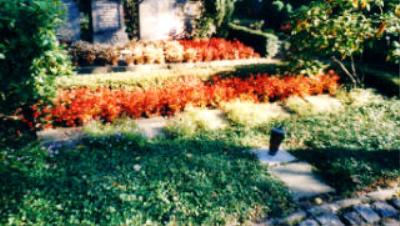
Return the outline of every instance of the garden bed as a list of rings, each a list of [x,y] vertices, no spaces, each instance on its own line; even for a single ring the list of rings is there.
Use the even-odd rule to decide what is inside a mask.
[[[154,64],[207,62],[226,60],[253,59],[260,58],[260,55],[251,48],[236,40],[230,41],[218,38],[213,38],[209,39],[170,41],[132,41],[125,45],[121,46],[112,46],[108,45],[92,44],[80,41],[73,44],[69,47],[69,52],[72,57],[73,64],[78,67],[93,66],[112,66],[120,68],[116,66],[126,66]]]
[[[272,76],[268,74],[247,75],[246,77],[227,77],[215,76],[206,81],[193,77],[182,77],[175,81],[164,81],[163,86],[143,88],[139,85],[130,87],[130,89],[112,89],[108,87],[84,88],[61,90],[52,106],[38,106],[34,108],[38,111],[35,116],[47,126],[53,125],[58,126],[74,126],[84,124],[94,119],[110,122],[124,116],[136,118],[141,117],[148,117],[157,115],[170,116],[182,111],[187,105],[217,107],[223,102],[235,99],[250,100],[256,102],[266,102],[284,99],[293,95],[301,95],[299,96],[327,93],[333,94],[337,90],[339,76],[331,70],[329,73],[311,78],[303,76]]]

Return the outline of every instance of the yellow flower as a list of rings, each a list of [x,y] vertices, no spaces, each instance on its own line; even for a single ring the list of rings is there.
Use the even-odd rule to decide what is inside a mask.
[[[358,8],[359,6],[359,0],[352,0],[352,3],[354,8]]]

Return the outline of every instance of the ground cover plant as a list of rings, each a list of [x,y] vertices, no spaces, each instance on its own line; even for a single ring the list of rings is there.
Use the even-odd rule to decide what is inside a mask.
[[[210,38],[212,39],[194,40],[166,41],[131,41],[127,44],[122,46],[114,46],[98,44],[93,44],[81,41],[76,42],[70,46],[69,51],[73,61],[76,66],[100,66],[109,65],[116,66],[120,64],[125,65],[155,64],[191,62],[206,62],[218,60],[226,60],[243,59],[258,58],[261,56],[251,48],[236,40],[230,41],[220,38]]]
[[[296,119],[287,123],[287,128],[291,135],[288,140],[292,149],[297,156],[310,162],[316,166],[319,172],[325,177],[327,182],[333,185],[340,192],[347,194],[356,191],[368,190],[377,186],[386,186],[392,184],[392,181],[399,181],[400,175],[400,165],[399,161],[400,151],[400,137],[398,130],[400,127],[400,120],[399,116],[400,108],[400,100],[380,100],[375,102],[370,102],[366,105],[362,106],[352,105],[347,107],[345,111],[337,114],[332,114]]]
[[[38,145],[33,144],[21,149],[1,149],[0,178],[2,196],[0,198],[0,223],[6,225],[37,224],[122,225],[142,225],[147,224],[154,225],[169,224],[187,225],[240,223],[266,216],[279,216],[291,210],[291,202],[287,191],[281,184],[270,177],[264,167],[260,165],[255,157],[246,151],[233,140],[218,140],[205,133],[188,137],[162,138],[149,141],[138,135],[129,121],[120,122],[109,127],[96,123],[88,125],[85,130],[89,135],[75,148],[58,148],[54,144],[46,151]]]
[[[56,87],[61,90],[66,89],[80,88],[81,87],[93,89],[104,87],[115,89],[121,88],[127,90],[133,90],[139,88],[145,89],[151,87],[156,88],[164,86],[165,81],[166,82],[178,81],[182,77],[194,77],[205,81],[210,80],[213,76],[218,75],[225,77],[234,76],[245,77],[251,74],[267,73],[272,74],[279,74],[276,69],[281,67],[281,62],[277,60],[266,63],[253,63],[241,65],[213,65],[209,64],[188,69],[186,66],[181,67],[179,66],[167,69],[140,70],[132,72],[123,72],[91,74],[80,74],[73,76],[58,76],[56,79]]]
[[[252,75],[246,78],[228,77],[224,78],[217,76],[206,82],[196,78],[184,77],[180,80],[167,83],[161,88],[155,88],[130,90],[101,88],[95,90],[82,88],[61,91],[51,107],[37,107],[36,116],[48,125],[65,126],[75,126],[84,124],[93,119],[111,122],[122,116],[127,116],[135,118],[158,115],[169,116],[181,111],[188,105],[217,107],[220,103],[239,98],[259,102],[267,102],[286,98],[292,95],[308,95],[326,93],[334,94],[338,86],[338,76],[332,71],[327,74],[317,76],[312,78],[303,76],[271,76],[267,74]]]
[[[398,160],[400,153],[400,135],[397,131],[400,126],[400,101],[396,99],[388,99],[367,90],[360,89],[347,92],[339,91],[336,96],[343,105],[337,107],[339,111],[329,111],[310,114],[299,114],[295,112],[288,118],[270,120],[264,124],[253,127],[254,122],[263,121],[266,115],[252,114],[252,117],[236,117],[229,108],[226,116],[234,123],[228,134],[235,136],[244,144],[252,146],[268,145],[269,134],[272,127],[277,126],[283,126],[287,132],[287,137],[284,144],[285,149],[290,151],[298,157],[313,164],[318,172],[324,177],[326,182],[335,187],[339,194],[350,195],[356,192],[368,190],[381,186],[389,186],[400,179],[400,164]],[[247,112],[246,103],[238,106],[237,111]],[[337,102],[332,102],[335,106]],[[281,105],[285,105],[284,101]]]

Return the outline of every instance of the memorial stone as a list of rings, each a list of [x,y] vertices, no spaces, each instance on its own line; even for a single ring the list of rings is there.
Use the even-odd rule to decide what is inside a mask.
[[[121,0],[92,0],[92,13],[93,35],[93,40],[95,43],[110,44],[123,44],[129,41],[128,36],[125,31],[123,7]]]
[[[141,39],[150,40],[157,40],[176,39],[184,37],[191,33],[194,27],[194,20],[200,16],[201,16],[201,8],[202,6],[200,1],[176,0],[144,0],[139,4],[140,37]]]
[[[57,31],[57,36],[59,40],[70,42],[78,41],[80,38],[80,14],[79,9],[75,1],[73,0],[62,0],[65,11],[64,15],[63,22]]]

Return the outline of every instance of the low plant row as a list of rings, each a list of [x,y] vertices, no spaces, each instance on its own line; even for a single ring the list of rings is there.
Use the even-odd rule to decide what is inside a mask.
[[[335,93],[338,86],[338,76],[334,71],[327,74],[314,77],[296,76],[273,76],[266,74],[251,75],[245,78],[215,76],[210,80],[205,82],[200,79],[191,77],[184,77],[177,81],[171,82],[160,88],[154,88],[130,90],[119,89],[99,88],[95,90],[87,88],[80,88],[60,91],[52,106],[42,108],[37,112],[36,117],[53,126],[78,126],[94,119],[111,122],[120,117],[125,116],[136,118],[141,117],[147,117],[156,115],[169,116],[181,111],[188,105],[199,106],[217,107],[222,103],[236,99],[247,100],[255,102],[267,102],[286,98],[292,95],[309,95],[325,93]]]
[[[91,66],[95,65],[99,66],[110,65],[114,66],[121,65],[148,64],[176,63],[189,62],[205,62],[217,60],[224,60],[243,59],[256,58],[261,57],[253,49],[236,40],[230,41],[219,38],[210,38],[212,39],[198,40],[164,41],[132,41],[125,45],[116,47],[107,45],[93,44],[81,41],[77,42],[70,46],[69,51],[76,66]]]

